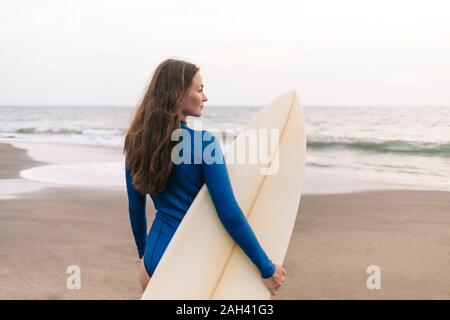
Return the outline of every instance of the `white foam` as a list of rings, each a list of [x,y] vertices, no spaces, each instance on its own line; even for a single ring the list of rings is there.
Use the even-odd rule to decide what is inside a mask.
[[[46,143],[20,142],[16,142],[6,141],[14,147],[27,150],[27,155],[36,161],[50,163],[50,165],[35,167],[21,171],[19,179],[0,179],[0,200],[4,200],[17,198],[21,193],[32,192],[47,187],[80,186],[121,190],[125,190],[124,163],[124,157],[119,148],[98,147],[74,145],[66,145]]]
[[[21,179],[0,179],[0,200],[13,199],[18,198],[18,194],[36,191],[44,187],[48,186],[47,184],[37,183],[37,182]]]
[[[98,161],[123,161],[124,157],[120,148],[99,147],[76,145],[68,145],[45,143],[21,142],[1,141],[13,145],[13,147],[27,150],[27,155],[36,161],[45,162],[55,164],[63,164]]]
[[[26,179],[42,182],[78,186],[89,186],[122,187],[125,185],[124,166],[124,162],[88,162],[68,164],[55,164],[31,168],[20,172],[20,176]]]

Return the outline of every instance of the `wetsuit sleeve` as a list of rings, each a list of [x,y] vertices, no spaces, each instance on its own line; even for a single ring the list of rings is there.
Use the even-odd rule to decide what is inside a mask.
[[[139,257],[140,259],[144,254],[146,243],[147,231],[146,208],[146,194],[143,194],[136,190],[132,184],[132,173],[125,163],[126,188],[127,186],[128,204],[129,214],[132,230],[137,248]]]
[[[219,217],[226,230],[260,271],[262,278],[269,278],[275,273],[275,266],[266,254],[257,239],[238,203],[234,195],[221,148],[215,136],[208,131],[204,131],[203,154],[202,164],[205,181]],[[211,159],[210,154],[214,160]]]

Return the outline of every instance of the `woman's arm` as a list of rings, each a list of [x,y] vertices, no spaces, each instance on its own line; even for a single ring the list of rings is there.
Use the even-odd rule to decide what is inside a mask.
[[[206,184],[210,193],[219,217],[224,226],[227,231],[260,271],[262,278],[269,278],[275,273],[275,265],[268,257],[259,243],[244,214],[238,204],[233,192],[221,148],[214,135],[207,131],[203,131],[206,140],[202,149],[209,148],[203,155],[202,165]],[[210,155],[217,161],[212,163],[211,159],[204,159]],[[212,150],[212,152],[207,151]]]
[[[146,206],[146,194],[143,194],[136,190],[132,184],[132,173],[125,163],[125,170],[126,182],[128,198],[128,203],[129,213],[132,230],[137,248],[139,257],[140,259],[144,255],[147,233]]]

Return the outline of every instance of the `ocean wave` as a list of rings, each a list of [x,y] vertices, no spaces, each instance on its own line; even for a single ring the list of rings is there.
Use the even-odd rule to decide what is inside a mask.
[[[366,151],[381,153],[390,153],[414,155],[425,156],[433,156],[450,157],[450,143],[446,143],[440,144],[397,140],[379,141],[366,141],[362,140],[344,141],[331,141],[307,140],[307,148],[319,150],[322,149],[334,149],[341,148],[353,150]]]
[[[321,168],[332,168],[336,166],[330,164],[326,164],[314,162],[308,162],[307,160],[306,165],[309,166]]]

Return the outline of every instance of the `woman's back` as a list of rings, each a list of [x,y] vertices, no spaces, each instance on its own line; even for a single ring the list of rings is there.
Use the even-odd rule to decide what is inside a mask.
[[[194,137],[198,135],[203,135],[202,131],[195,131],[187,126],[186,122],[180,122],[180,126],[181,138],[177,146],[180,151],[173,155],[175,164],[173,168],[172,175],[166,188],[160,194],[151,196],[156,210],[160,216],[178,223],[182,220],[189,207],[204,183],[204,179],[200,155],[203,151],[203,146],[195,143]]]
[[[220,219],[228,232],[259,269],[263,278],[268,278],[274,273],[275,267],[261,247],[240,208],[235,198],[225,165],[224,157],[217,139],[210,133],[206,131],[196,131],[188,127],[185,122],[180,122],[180,141],[172,152],[172,159],[174,163],[170,180],[162,192],[151,196],[156,210],[156,216],[148,236],[146,236],[145,203],[145,196],[134,189],[132,185],[131,172],[126,168],[127,186],[129,201],[130,216],[132,227],[140,257],[144,256],[144,264],[151,277],[158,263],[177,228],[202,186],[206,183]]]

